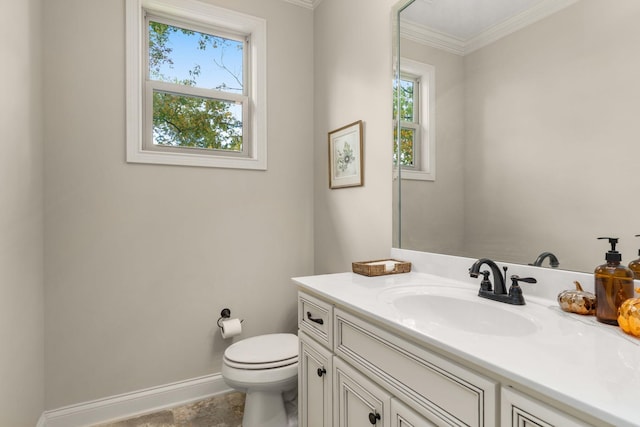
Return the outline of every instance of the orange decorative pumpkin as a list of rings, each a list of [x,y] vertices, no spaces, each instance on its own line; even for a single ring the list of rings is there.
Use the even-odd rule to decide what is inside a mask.
[[[630,298],[623,302],[618,311],[618,323],[620,327],[625,333],[638,337],[640,337],[640,298]],[[635,291],[640,294],[640,287]]]
[[[594,294],[584,291],[583,290],[579,282],[575,281],[576,290],[565,290],[558,294],[557,300],[561,309],[568,312],[586,315],[593,315],[596,311],[596,297]]]

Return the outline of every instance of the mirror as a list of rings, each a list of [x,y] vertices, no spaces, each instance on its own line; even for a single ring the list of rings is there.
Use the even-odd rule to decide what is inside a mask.
[[[428,143],[436,146],[433,179],[422,179],[408,166],[394,172],[394,247],[522,264],[533,264],[543,253],[552,252],[560,264],[552,267],[550,256],[541,261],[542,267],[589,272],[603,262],[608,245],[596,237],[607,236],[619,237],[624,264],[638,257],[640,220],[640,129],[640,1],[634,0],[607,2],[600,0],[415,0],[398,7],[393,70],[402,72],[406,64],[427,64],[433,67],[432,83],[420,82],[420,96],[433,98],[433,111],[427,111],[429,103],[421,99],[421,144],[425,144],[425,135],[435,135]],[[398,112],[395,125],[397,133],[403,119]],[[403,155],[396,143],[394,160]],[[434,83],[434,91],[425,89]]]

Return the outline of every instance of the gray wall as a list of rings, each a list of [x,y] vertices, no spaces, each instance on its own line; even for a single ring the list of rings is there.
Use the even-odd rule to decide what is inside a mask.
[[[0,92],[3,96],[2,111],[0,115],[1,146],[0,165],[0,426],[33,427],[44,408],[43,291],[43,236],[42,127],[41,0],[18,1],[2,0],[0,4],[0,38],[3,42],[0,48],[2,63],[0,70]]]
[[[405,39],[401,39],[401,56],[435,66],[436,126],[436,180],[430,182],[402,179],[402,248],[418,248],[430,252],[460,253],[464,244],[464,223],[465,219],[464,198],[464,127],[459,124],[465,120],[465,77],[463,57]],[[437,203],[430,202],[437,199]]]
[[[315,181],[315,268],[317,273],[345,271],[350,270],[352,261],[356,261],[388,257],[391,245],[391,229],[392,217],[391,194],[392,129],[391,6],[396,2],[388,0],[373,2],[366,0],[323,0],[314,12],[315,104],[315,137],[314,141]],[[364,120],[364,186],[330,190],[328,180],[328,132],[358,120]]]
[[[313,208],[312,161],[313,98],[312,11],[280,0],[210,0],[211,3],[268,19],[268,172],[131,164],[125,163],[125,28],[124,1],[82,0],[47,0],[44,4],[46,146],[45,151],[46,403],[48,409],[218,372],[224,350],[232,341],[222,341],[215,323],[222,307],[230,307],[233,315],[244,319],[244,336],[296,329],[296,294],[290,276],[313,274]]]
[[[619,236],[625,263],[636,257],[639,242],[632,235],[640,233],[636,212],[640,204],[633,191],[639,177],[638,160],[640,156],[638,109],[640,65],[637,47],[640,42],[638,27],[640,3],[634,0],[617,0],[614,7],[598,0],[583,0],[541,21],[466,57],[467,90],[465,187],[465,228],[468,252],[506,261],[533,261],[540,252],[550,249],[559,257],[563,268],[588,272],[603,262],[608,245],[595,241],[598,236]]]
[[[265,172],[132,164],[125,163],[124,1],[68,0],[2,2],[2,28],[15,43],[2,49],[14,67],[1,69],[4,92],[13,103],[2,116],[3,143],[0,224],[3,298],[0,302],[0,338],[15,345],[3,347],[0,363],[0,425],[32,426],[44,410],[219,372],[222,354],[230,342],[221,341],[214,322],[225,305],[244,320],[244,337],[275,331],[295,331],[295,291],[289,277],[317,272],[349,270],[351,261],[388,256],[391,240],[391,65],[391,0],[373,8],[366,0],[324,0],[314,11],[279,0],[207,0],[214,4],[268,19],[269,169]],[[358,119],[365,121],[365,187],[337,190],[328,190],[327,132]]]

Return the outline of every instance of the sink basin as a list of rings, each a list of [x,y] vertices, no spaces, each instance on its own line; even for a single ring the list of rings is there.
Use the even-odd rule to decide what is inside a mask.
[[[393,306],[404,323],[427,329],[437,328],[454,329],[468,333],[501,336],[522,336],[532,334],[539,329],[533,317],[527,315],[523,306],[513,306],[498,302],[481,299],[474,290],[432,286],[424,287],[410,287],[402,289],[392,289],[383,293],[382,299]]]

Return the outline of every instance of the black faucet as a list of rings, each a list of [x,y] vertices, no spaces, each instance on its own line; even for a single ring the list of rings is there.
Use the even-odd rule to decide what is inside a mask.
[[[518,282],[537,283],[536,279],[531,277],[521,278],[516,275],[511,275],[512,284],[507,292],[505,284],[507,267],[504,267],[504,276],[496,263],[489,259],[485,258],[481,258],[474,263],[469,270],[470,277],[477,278],[480,273],[483,277],[478,295],[481,297],[497,301],[515,305],[524,305],[525,301],[520,287]],[[484,264],[490,267],[494,282],[492,290],[492,285],[488,278],[490,271],[480,271],[480,267]]]
[[[484,263],[490,268],[493,275],[495,293],[502,294],[506,294],[505,281],[498,265],[493,261],[487,258],[481,258],[474,263],[469,270],[470,277],[477,278],[479,274],[483,274],[484,278],[482,282],[483,290],[490,292],[492,292],[491,284],[488,280],[488,271],[480,272],[480,268]],[[506,276],[506,267],[505,269],[505,278]]]
[[[542,252],[533,263],[528,265],[537,266],[542,266],[543,261],[547,258],[549,258],[550,266],[553,268],[557,268],[560,264],[557,257],[551,252]]]

